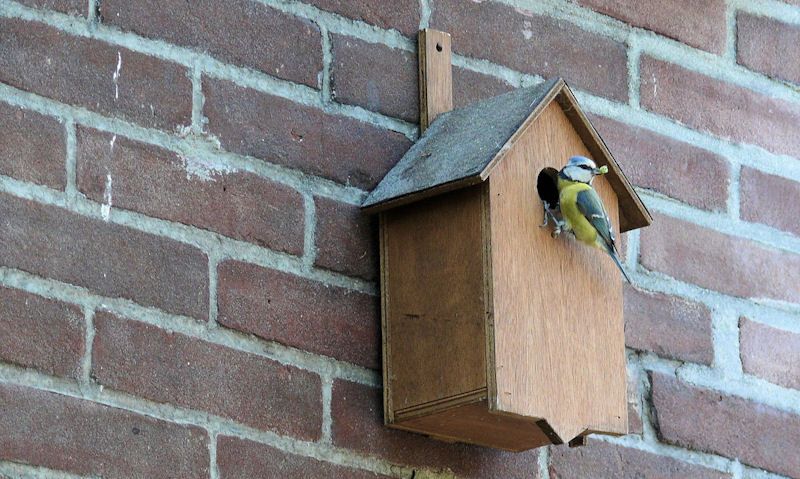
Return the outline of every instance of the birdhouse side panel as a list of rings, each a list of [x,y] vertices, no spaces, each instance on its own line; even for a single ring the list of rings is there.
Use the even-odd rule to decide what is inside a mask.
[[[586,431],[625,433],[627,428],[624,335],[622,307],[622,280],[612,260],[603,252],[578,243],[568,234],[552,239],[551,228],[542,228],[543,210],[536,189],[537,174],[545,167],[561,168],[568,158],[574,155],[592,157],[558,104],[553,102],[524,131],[489,178],[493,299],[494,386],[490,407],[500,412],[543,418],[564,443]],[[594,184],[607,209],[613,225],[618,225],[618,211],[616,195],[604,177],[598,177]]]
[[[384,348],[387,406],[391,417],[419,407],[473,393],[485,395],[486,383],[485,338],[485,290],[481,212],[481,185],[434,197],[391,210],[382,215],[382,241]]]

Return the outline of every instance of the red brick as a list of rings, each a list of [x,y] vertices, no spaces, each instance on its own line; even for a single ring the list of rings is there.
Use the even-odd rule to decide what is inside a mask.
[[[653,190],[700,208],[713,211],[722,211],[726,209],[730,180],[730,168],[723,157],[715,153],[678,141],[643,128],[629,125],[602,117],[592,116],[592,122],[608,145],[615,157],[620,163],[629,179],[637,186]]]
[[[189,2],[182,0],[104,0],[100,5],[102,22],[147,37],[165,40],[170,43],[206,52],[226,62],[258,70],[280,78],[303,83],[316,88],[322,68],[322,46],[319,28],[313,22],[283,13],[256,1],[246,0],[231,0],[224,2],[209,0],[196,0]]]
[[[311,458],[290,454],[270,446],[250,441],[227,436],[219,436],[217,447],[217,460],[221,479],[281,478],[286,479],[327,478],[372,479],[388,478],[389,477],[321,461]]]
[[[800,477],[800,455],[788,453],[786,448],[800,443],[800,417],[772,407],[709,390],[689,386],[672,377],[653,372],[653,404],[657,415],[659,436],[662,440],[679,446],[739,459],[743,463],[795,478]]]
[[[58,301],[47,299],[22,291],[0,287],[0,360],[26,367],[31,367],[50,375],[75,378],[79,377],[82,357],[84,353],[84,341],[85,331],[82,312],[79,307]]]
[[[316,231],[316,240],[317,254],[315,264],[320,267],[347,274],[358,276],[370,280],[376,279],[378,271],[377,232],[377,218],[363,213],[358,206],[347,204],[324,198],[315,198],[317,222]]]
[[[346,36],[332,35],[334,61],[332,77],[333,81],[333,93],[336,100],[342,103],[360,106],[386,115],[400,118],[413,123],[419,122],[418,62],[416,53],[367,42]],[[513,86],[500,79],[458,67],[453,67],[453,90],[454,104],[456,108],[465,106],[473,102],[501,94],[513,90]]]
[[[0,261],[2,265],[87,288],[104,296],[126,298],[146,306],[157,307],[171,313],[182,314],[205,320],[208,309],[208,262],[205,254],[193,247],[165,238],[78,215],[56,207],[44,205],[0,193]]]
[[[223,147],[232,152],[256,157],[274,163],[294,168],[341,183],[370,190],[402,156],[412,143],[400,133],[389,131],[349,118],[327,114],[319,110],[292,102],[286,99],[262,93],[220,80],[204,79],[205,100],[205,114],[209,119],[208,130],[220,140]]]
[[[669,116],[695,129],[706,131],[723,138],[739,142],[756,144],[774,152],[800,157],[800,137],[796,133],[795,125],[800,121],[800,104],[783,101],[760,94],[754,91],[693,72],[672,64],[644,56],[641,61],[641,104],[649,110]]]
[[[710,310],[701,304],[662,294],[643,291],[627,286],[624,290],[624,306],[626,343],[629,347],[640,350],[652,351],[659,355],[667,358],[710,365],[713,360],[713,345]]]
[[[383,424],[383,405],[379,389],[338,380],[334,382],[332,399],[333,437],[334,445],[362,453],[380,456],[391,462],[414,466],[425,466],[452,470],[458,478],[483,479],[534,479],[538,477],[538,451],[534,450],[518,453],[511,453],[480,447],[461,444],[448,444],[431,439],[425,436],[386,428]]]
[[[759,222],[791,233],[800,236],[800,215],[794,214],[787,214],[787,210],[781,205],[796,205],[800,203],[800,183],[745,167],[742,167],[740,179],[740,213],[742,218],[748,221]]]
[[[379,324],[377,305],[378,299],[369,295],[317,282],[279,271],[234,261],[226,261],[220,264],[218,272],[218,320],[220,324],[290,346],[372,368],[380,367]]]
[[[79,190],[93,201],[106,202],[106,185],[111,177],[111,196],[113,207],[131,210],[172,221],[192,225],[234,238],[296,255],[302,254],[304,231],[304,208],[302,195],[290,188],[250,173],[214,169],[204,165],[203,161],[182,157],[168,150],[134,141],[126,138],[82,127],[78,131],[77,185]]]
[[[88,10],[88,3],[84,0],[19,0],[19,2],[30,7],[42,9],[52,10],[72,15],[84,16],[85,17]]]
[[[692,478],[697,479],[719,479],[730,478],[731,475],[700,466],[683,462],[677,459],[592,439],[587,446],[572,448],[565,446],[552,447],[549,467],[551,479],[576,479],[593,478],[616,479],[654,478],[665,479],[671,478],[678,479]]]
[[[726,40],[726,8],[724,0],[708,0],[699,2],[690,0],[671,0],[656,2],[641,2],[617,0],[577,0],[582,4],[607,15],[615,17],[636,27],[645,28],[695,47],[719,54],[724,52]]]
[[[61,190],[66,187],[66,143],[63,125],[56,119],[14,106],[0,103],[0,123],[4,131],[0,138],[0,174]]]
[[[757,323],[745,318],[740,319],[740,345],[743,368],[746,373],[755,375],[787,388],[800,389],[800,334]]]
[[[495,3],[466,0],[443,0],[436,3],[431,20],[431,27],[451,32],[453,48],[456,53],[487,60],[526,73],[536,74],[546,77],[561,75],[572,85],[617,100],[626,101],[628,96],[627,81],[627,54],[625,45],[603,36],[585,31],[573,24]]]
[[[662,272],[681,280],[738,297],[767,298],[800,303],[800,256],[757,244],[744,239],[730,236],[679,220],[657,214],[653,225],[642,230],[640,252],[642,265],[651,270]]]
[[[514,86],[507,82],[498,78],[476,72],[458,67],[453,67],[453,97],[454,107],[458,108],[466,106],[474,102],[493,97],[513,90]]]
[[[416,54],[378,44],[370,43],[351,37],[333,34],[332,39],[333,62],[332,67],[332,87],[334,99],[339,102],[363,107],[386,115],[400,118],[407,121],[417,123],[419,119],[418,67]]]
[[[125,479],[130,478],[207,478],[209,473],[208,438],[204,430],[196,427],[180,425],[87,401],[21,386],[0,383],[0,459],[70,472],[76,474]]]
[[[372,24],[384,29],[395,29],[407,36],[415,36],[419,26],[419,5],[418,0],[395,0],[389,5],[369,0],[310,0],[306,2],[325,10],[330,11],[350,18]]]
[[[795,51],[800,43],[800,27],[769,18],[757,16],[739,11],[737,15],[737,60],[739,64],[773,77],[800,85],[800,57],[789,53]]]
[[[322,418],[321,383],[317,375],[252,354],[231,349],[161,329],[155,326],[131,320],[124,320],[101,311],[95,318],[96,334],[93,349],[92,375],[102,385],[156,401],[204,411],[227,418],[246,425],[308,440],[317,440],[320,435]]]
[[[0,82],[65,103],[79,106],[107,115],[112,115],[150,127],[172,130],[191,121],[192,92],[187,70],[175,64],[91,39],[73,36],[41,24],[15,19],[0,19]],[[121,64],[115,88],[114,75],[120,58]]]

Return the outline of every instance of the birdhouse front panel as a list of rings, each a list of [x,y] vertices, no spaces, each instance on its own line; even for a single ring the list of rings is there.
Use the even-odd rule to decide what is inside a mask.
[[[574,155],[592,156],[558,102],[552,102],[518,134],[517,139],[489,176],[493,313],[490,339],[494,380],[490,382],[490,407],[497,412],[543,419],[564,443],[587,431],[627,433],[626,389],[622,287],[618,270],[607,255],[579,243],[567,235],[553,239],[549,229],[540,227],[544,220],[536,186],[537,173],[546,167],[560,168],[566,159]],[[605,177],[597,177],[593,183],[607,209],[613,225],[619,224],[617,195]]]

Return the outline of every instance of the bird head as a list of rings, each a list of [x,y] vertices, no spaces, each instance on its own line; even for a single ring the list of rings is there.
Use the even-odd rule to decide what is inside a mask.
[[[596,165],[591,159],[581,156],[572,156],[569,160],[566,166],[560,171],[559,175],[568,180],[590,184],[595,176],[605,174],[609,171],[606,165],[599,168]]]

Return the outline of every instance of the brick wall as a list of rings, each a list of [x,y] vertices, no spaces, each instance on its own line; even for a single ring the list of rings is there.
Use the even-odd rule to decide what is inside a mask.
[[[795,0],[624,1],[620,0],[397,0],[382,2],[359,0],[0,0],[0,477],[111,477],[593,478],[598,477],[800,478],[800,4]],[[655,215],[655,225],[625,237],[627,267],[636,284],[625,291],[632,434],[621,438],[595,437],[583,448],[553,447],[517,454],[446,444],[381,427],[375,222],[359,214],[358,203],[417,137],[416,31],[421,25],[447,30],[453,34],[455,101],[458,106],[558,74],[566,77]]]

